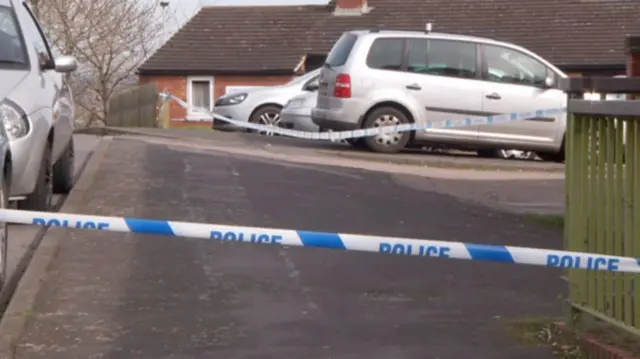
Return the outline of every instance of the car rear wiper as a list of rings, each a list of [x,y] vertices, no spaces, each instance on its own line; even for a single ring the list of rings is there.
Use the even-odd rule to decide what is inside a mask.
[[[332,66],[330,64],[325,62],[326,63],[323,63],[322,67],[325,68],[332,69]]]

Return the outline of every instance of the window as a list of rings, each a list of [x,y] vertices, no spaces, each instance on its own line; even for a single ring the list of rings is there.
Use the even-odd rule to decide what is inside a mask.
[[[395,70],[397,71],[402,70],[402,66],[404,54],[404,47],[405,39],[401,38],[378,38],[372,44],[366,59],[366,63],[370,68],[386,70]]]
[[[188,112],[189,117],[192,118],[208,119],[212,117],[204,112],[193,109],[193,107],[200,109],[203,109],[211,111],[213,110],[213,101],[214,81],[214,77],[192,77],[188,79],[187,98],[188,104],[192,107]]]
[[[29,63],[25,46],[20,33],[18,24],[11,8],[4,6],[0,6],[0,68],[6,69],[17,68],[25,68]]]
[[[352,34],[346,33],[341,36],[332,48],[324,63],[332,67],[342,66],[346,63],[353,47],[358,37]]]
[[[24,6],[29,15],[28,19],[21,25],[25,33],[28,42],[34,47],[37,55],[40,66],[52,66],[54,60],[51,54],[50,47],[46,38],[35,18],[25,3]]]
[[[408,64],[407,62],[409,72],[419,73],[440,76],[445,76],[461,78],[475,78],[477,74],[476,63],[476,44],[459,41],[417,39],[411,39],[409,41]]]
[[[543,86],[549,73],[547,68],[544,64],[529,56],[517,51],[497,46],[485,46],[485,57],[487,65],[487,72],[484,77],[489,81],[530,86]]]
[[[407,72],[424,73],[428,73],[429,69],[427,57],[427,53],[428,43],[426,39],[416,39],[410,39],[408,42]]]

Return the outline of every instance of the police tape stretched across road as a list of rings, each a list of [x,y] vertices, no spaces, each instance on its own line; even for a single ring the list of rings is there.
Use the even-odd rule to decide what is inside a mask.
[[[112,217],[14,210],[0,210],[0,221],[16,223],[109,231],[208,239],[218,241],[323,248],[352,251],[374,252],[406,256],[433,257],[534,265],[552,267],[635,273],[640,273],[640,259],[636,258],[532,248],[439,241],[351,234],[329,233],[295,230],[237,226],[117,217]]]
[[[225,117],[203,108],[194,107],[177,97],[167,92],[160,93],[161,99],[165,101],[173,100],[182,107],[197,113],[201,113],[236,126],[258,131],[265,131],[272,134],[277,134],[290,137],[314,140],[330,140],[334,141],[355,138],[367,137],[390,133],[414,131],[422,131],[430,129],[436,129],[462,127],[468,126],[500,123],[523,120],[536,117],[541,117],[555,115],[562,113],[566,113],[566,108],[546,109],[520,113],[510,113],[485,117],[471,117],[456,121],[447,120],[445,121],[429,121],[420,124],[414,123],[410,123],[392,126],[387,126],[345,131],[327,132],[314,132],[286,129],[271,125],[264,125],[243,121],[236,120]]]

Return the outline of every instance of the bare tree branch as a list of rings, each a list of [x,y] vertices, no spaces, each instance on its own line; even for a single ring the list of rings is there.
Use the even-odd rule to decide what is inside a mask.
[[[47,33],[48,38],[58,52],[75,56],[79,63],[79,69],[69,79],[75,94],[77,104],[88,117],[88,122],[100,121],[106,124],[108,117],[108,103],[112,96],[125,88],[128,80],[134,78],[136,69],[160,46],[162,31],[162,10],[158,1],[121,0],[31,0],[31,5]]]

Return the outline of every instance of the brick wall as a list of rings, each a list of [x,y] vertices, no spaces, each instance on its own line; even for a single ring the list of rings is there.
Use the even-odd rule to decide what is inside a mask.
[[[224,94],[227,86],[270,86],[283,84],[291,80],[293,76],[215,76],[214,87],[214,96],[213,101]],[[187,99],[187,77],[181,76],[140,76],[140,84],[144,84],[152,82],[156,82],[160,91],[166,89],[171,93],[185,100]],[[170,112],[171,118],[182,121],[186,116],[186,110],[172,102]]]
[[[185,77],[167,76],[140,76],[139,82],[143,85],[149,83],[156,82],[158,86],[158,91],[164,91],[165,89],[172,94],[186,100],[187,91],[186,90],[187,82]],[[184,119],[187,111],[173,101],[170,106],[170,117],[173,119]]]

